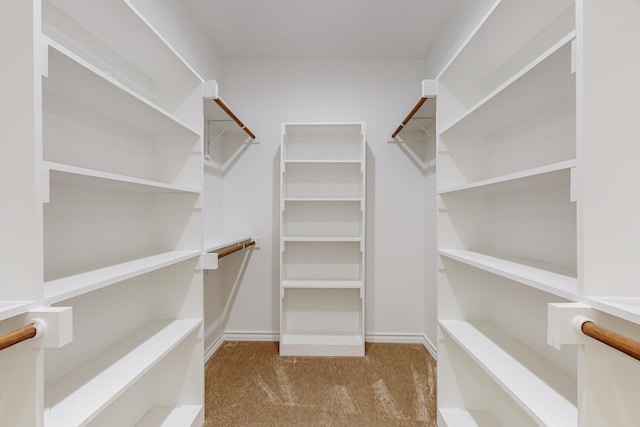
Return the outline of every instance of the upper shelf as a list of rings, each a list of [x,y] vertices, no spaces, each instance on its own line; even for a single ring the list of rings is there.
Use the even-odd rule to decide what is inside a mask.
[[[200,190],[195,188],[170,184],[105,172],[45,161],[43,164],[45,170],[49,171],[51,182],[61,183],[70,182],[79,183],[86,182],[96,187],[109,188],[139,192],[146,192],[167,193],[171,192],[180,193],[190,193],[199,194]]]
[[[463,110],[458,115],[448,114],[441,129],[439,129],[439,134],[449,133],[453,134],[473,132],[479,134],[486,134],[514,123],[542,109],[575,93],[575,75],[572,71],[573,51],[572,42],[575,38],[575,30],[567,34],[551,47],[509,79],[471,107]]]
[[[466,190],[477,189],[487,189],[491,188],[500,189],[505,189],[516,186],[521,182],[528,180],[533,184],[536,179],[539,184],[546,180],[547,182],[552,183],[557,182],[556,175],[562,179],[562,171],[566,172],[575,167],[576,167],[576,159],[565,161],[500,176],[457,186],[445,188],[437,192],[442,195]],[[523,189],[521,185],[518,189]]]
[[[529,2],[507,0],[497,1],[440,75],[438,79],[448,96],[447,113],[455,116],[467,109],[508,80],[527,64],[540,55],[565,35],[575,29],[575,6],[573,0],[544,0]],[[512,22],[519,22],[516,27]]]
[[[183,121],[177,116],[159,106],[121,83],[108,74],[102,71],[53,40],[44,37],[44,42],[49,45],[48,58],[48,76],[43,82],[43,91],[59,95],[84,107],[93,110],[118,122],[146,133],[152,133],[156,135],[179,135],[187,132],[193,135],[201,135],[202,129]]]
[[[142,18],[130,0],[115,1],[107,0],[96,0],[89,2],[78,0],[43,0],[42,32],[79,57],[134,92],[138,93],[170,113],[188,122],[188,126],[193,128],[198,127],[200,118],[192,112],[201,107],[201,78],[146,20]],[[112,22],[119,23],[117,31],[113,30]]]

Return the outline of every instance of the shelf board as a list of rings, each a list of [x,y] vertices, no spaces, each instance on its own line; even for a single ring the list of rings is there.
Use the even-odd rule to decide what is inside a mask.
[[[175,134],[177,130],[186,131],[194,135],[200,136],[202,131],[192,127],[146,98],[140,95],[109,75],[78,56],[55,41],[43,35],[43,42],[49,46],[49,77],[43,80],[43,89],[56,93],[81,105],[88,107],[117,121],[144,132],[158,135]]]
[[[84,425],[89,422],[188,336],[200,326],[202,321],[198,319],[184,319],[171,321],[153,321],[107,349],[99,355],[53,383],[46,386],[45,391],[46,400],[45,423],[48,427],[65,427],[73,425]]]
[[[237,244],[251,240],[253,238],[250,236],[235,236],[231,237],[219,237],[209,240],[205,241],[203,253],[213,252],[224,248],[230,246],[237,245]]]
[[[22,300],[0,300],[0,321],[28,312],[30,307],[34,304],[34,301]]]
[[[506,393],[540,425],[562,427],[577,426],[577,409],[575,401],[576,381],[522,344],[488,323],[475,323],[453,320],[441,320],[440,324],[443,330],[482,368],[504,389]]]
[[[575,30],[570,32],[545,52],[465,112],[451,123],[442,127],[439,131],[441,135],[447,133],[463,133],[467,132],[486,133],[515,122],[575,92],[575,77],[571,72],[571,43],[575,38],[576,34]],[[514,104],[513,100],[522,100]]]
[[[71,298],[147,273],[199,256],[202,251],[186,250],[172,251],[137,259],[110,266],[49,281],[44,283],[44,298],[47,304],[53,304]]]
[[[166,406],[154,406],[136,425],[136,427],[200,427],[198,423],[203,417],[203,407],[199,405],[185,405],[176,407]]]
[[[357,159],[352,160],[346,159],[337,160],[319,159],[311,160],[313,159],[286,159],[282,161],[287,164],[351,164],[358,165],[362,163],[362,161]]]
[[[499,425],[489,411],[471,410],[466,410],[455,408],[441,408],[438,410],[439,420],[442,424],[438,424],[439,427],[495,427]]]
[[[467,250],[447,249],[439,249],[438,254],[488,272],[513,280],[531,287],[570,300],[576,300],[577,296],[577,279],[568,275],[559,273],[517,262],[477,252]]]
[[[636,324],[640,324],[640,297],[616,297],[594,296],[586,298],[592,307],[609,314]]]
[[[285,280],[281,283],[283,288],[292,289],[363,289],[363,282],[350,280],[343,281],[333,280]]]
[[[353,237],[340,237],[336,236],[334,237],[284,237],[281,239],[285,242],[362,242],[362,237],[357,236]]]
[[[332,198],[328,197],[322,198],[305,198],[299,197],[297,198],[283,198],[283,202],[361,202],[363,198]]]
[[[119,189],[129,191],[147,192],[166,193],[171,192],[200,194],[200,189],[192,187],[169,184],[117,174],[51,162],[43,161],[43,167],[50,172],[52,181],[56,175],[59,175],[58,180],[66,183],[86,183],[97,187]]]
[[[285,356],[364,356],[364,342],[361,335],[341,335],[307,334],[290,334],[286,333],[281,335],[280,340],[280,355]]]
[[[483,188],[501,188],[509,184],[513,184],[521,180],[529,178],[542,177],[553,174],[556,172],[567,171],[576,166],[576,160],[572,159],[522,171],[497,177],[487,179],[463,185],[455,186],[439,190],[438,194],[447,194],[460,191]]]

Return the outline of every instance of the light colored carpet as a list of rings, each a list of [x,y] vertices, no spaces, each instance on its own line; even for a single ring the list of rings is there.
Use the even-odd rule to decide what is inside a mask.
[[[422,344],[366,344],[366,357],[355,358],[337,357],[320,358],[312,357],[279,357],[277,343],[251,342],[226,342],[206,364],[205,382],[206,416],[205,427],[224,426],[367,426],[436,426],[436,375],[435,362]]]

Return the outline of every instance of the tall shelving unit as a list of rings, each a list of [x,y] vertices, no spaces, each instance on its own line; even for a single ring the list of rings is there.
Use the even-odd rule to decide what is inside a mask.
[[[619,196],[633,193],[639,174],[624,159],[637,158],[638,123],[630,117],[640,110],[630,94],[640,91],[635,75],[640,71],[640,58],[632,46],[640,39],[640,33],[631,22],[640,17],[637,3],[623,0],[605,4],[590,0],[533,2],[506,0],[497,1],[438,78],[438,303],[439,319],[438,374],[438,426],[571,426],[636,425],[639,414],[635,401],[640,364],[574,331],[570,314],[586,314],[634,339],[640,336],[636,288],[630,285],[638,270],[632,263],[623,263],[617,253],[636,250],[628,237],[640,235],[630,216],[638,213],[613,208],[611,189]],[[627,278],[612,285],[609,278],[617,276]],[[604,141],[614,138],[614,147]]]
[[[572,177],[576,167],[576,79],[574,71],[575,7],[573,0],[535,2],[504,0],[495,5],[439,77],[437,130],[438,230],[439,265],[438,292],[439,327],[438,368],[439,426],[576,426],[578,422],[577,373],[577,353],[575,345],[557,351],[546,344],[546,304],[574,301],[578,298],[577,272],[576,209]]]
[[[202,107],[202,80],[139,15],[130,1],[35,0],[29,6],[10,4],[4,12],[16,17],[28,11],[33,35],[32,47],[21,46],[33,54],[33,106],[36,125],[32,127],[35,155],[30,166],[37,178],[36,207],[41,213],[37,243],[43,252],[33,305],[73,308],[73,341],[62,348],[45,349],[33,369],[35,377],[29,396],[37,398],[31,422],[6,424],[55,426],[86,425],[201,425],[203,421],[202,274],[198,262],[204,246],[201,213],[203,112]]]
[[[280,276],[280,355],[353,356],[364,356],[365,234],[365,149],[365,126],[361,123],[328,123],[324,124],[286,123],[282,125],[281,166]]]

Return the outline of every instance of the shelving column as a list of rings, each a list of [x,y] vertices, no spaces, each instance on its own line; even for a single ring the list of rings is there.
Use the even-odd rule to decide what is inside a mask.
[[[559,351],[546,344],[547,305],[578,300],[575,185],[576,151],[576,82],[574,62],[576,30],[575,2],[546,0],[541,2],[504,0],[496,2],[438,78],[437,118],[438,244],[439,259],[438,280],[439,341],[438,346],[438,427],[479,426],[578,426],[577,355],[576,346],[567,346]]]
[[[361,123],[326,123],[322,124],[286,123],[282,125],[281,166],[281,230],[280,267],[281,284],[280,299],[280,355],[345,356],[364,356],[365,228],[365,126]]]

